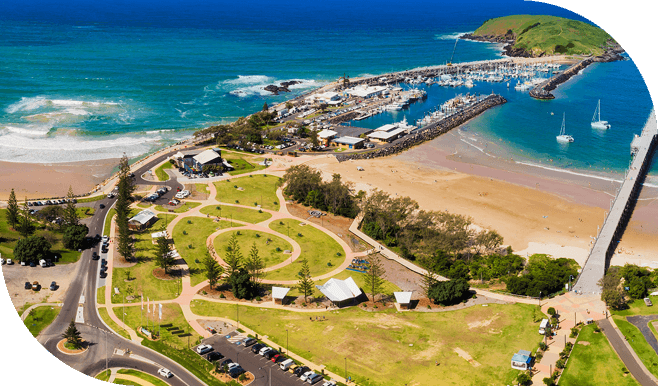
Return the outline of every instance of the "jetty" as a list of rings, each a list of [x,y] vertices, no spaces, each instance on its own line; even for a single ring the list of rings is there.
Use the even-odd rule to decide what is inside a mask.
[[[564,71],[535,86],[529,93],[530,96],[537,99],[542,99],[546,100],[555,98],[551,91],[557,88],[557,86],[565,82],[588,66],[594,62],[593,58],[588,58],[573,65]]]
[[[583,268],[576,281],[573,290],[580,294],[597,294],[601,292],[601,288],[597,282],[604,276],[610,260],[614,253],[625,228],[631,216],[645,177],[651,163],[651,159],[658,140],[658,125],[656,119],[655,111],[652,111],[641,135],[635,137],[632,143],[632,159],[629,168],[626,172],[623,182],[614,200],[590,252]]]

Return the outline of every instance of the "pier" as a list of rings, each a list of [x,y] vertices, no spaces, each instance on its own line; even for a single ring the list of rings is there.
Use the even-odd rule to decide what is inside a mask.
[[[631,216],[645,176],[651,163],[652,155],[658,140],[658,126],[655,113],[653,110],[640,136],[635,136],[632,146],[633,157],[629,168],[626,173],[624,180],[613,202],[582,270],[573,289],[579,294],[600,293],[601,289],[598,283],[605,274],[610,259],[616,250],[617,244],[622,235],[626,225]]]
[[[549,92],[556,89],[558,85],[564,83],[589,65],[595,61],[591,58],[588,58],[575,64],[560,74],[556,75],[534,87],[529,93],[530,96],[537,99],[555,99],[554,95]]]

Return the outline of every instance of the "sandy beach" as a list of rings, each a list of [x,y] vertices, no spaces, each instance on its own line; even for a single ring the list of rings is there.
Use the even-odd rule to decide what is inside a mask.
[[[0,179],[2,183],[0,187],[0,200],[7,200],[11,190],[13,188],[19,201],[25,198],[31,199],[57,197],[62,197],[66,195],[71,185],[75,194],[85,194],[89,192],[98,184],[111,175],[112,171],[118,164],[119,159],[106,159],[82,162],[47,164],[35,164],[0,162]]]

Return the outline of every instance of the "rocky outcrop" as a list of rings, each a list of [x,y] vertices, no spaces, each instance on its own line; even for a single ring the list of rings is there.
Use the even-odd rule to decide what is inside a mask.
[[[264,87],[264,90],[268,91],[273,93],[273,95],[279,95],[279,93],[284,92],[290,92],[289,87],[289,86],[301,83],[301,81],[298,81],[294,80],[292,81],[288,81],[280,83],[280,85],[269,85]]]

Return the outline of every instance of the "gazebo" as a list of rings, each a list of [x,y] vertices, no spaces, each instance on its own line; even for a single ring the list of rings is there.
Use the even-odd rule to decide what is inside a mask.
[[[280,287],[272,287],[272,297],[275,304],[279,304],[283,305],[283,301],[290,290],[290,288]]]
[[[344,280],[333,278],[329,279],[323,286],[317,285],[315,287],[335,305],[337,303],[341,303],[346,300],[353,299],[361,295],[362,292],[351,277]]]
[[[403,292],[394,292],[394,294],[396,301],[401,309],[410,309],[412,292],[410,291],[407,291]]]

